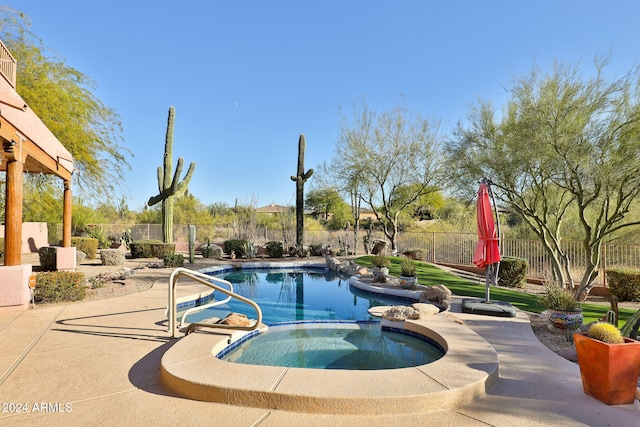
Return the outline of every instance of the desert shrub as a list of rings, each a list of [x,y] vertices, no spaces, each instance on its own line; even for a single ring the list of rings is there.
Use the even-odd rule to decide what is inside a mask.
[[[160,242],[162,243],[151,243],[151,251],[153,256],[162,259],[167,255],[175,254],[175,244],[171,243],[166,243]]]
[[[52,271],[56,270],[56,247],[42,247],[38,250],[40,266],[43,271]]]
[[[521,288],[525,287],[527,274],[529,267],[528,261],[526,259],[511,257],[504,257],[500,263],[498,278],[498,283],[500,286]]]
[[[224,252],[230,255],[233,250],[237,258],[241,258],[246,256],[245,250],[249,242],[243,239],[233,239],[224,241],[223,246]]]
[[[427,256],[428,252],[424,249],[418,248],[414,248],[408,250],[402,253],[407,257],[416,260],[425,260]]]
[[[371,257],[371,262],[374,266],[379,268],[384,267],[388,267],[392,264],[389,258],[383,255],[376,255]]]
[[[53,272],[41,272],[36,275],[36,286],[34,290],[34,298],[36,302],[53,302],[76,301],[81,300],[85,297],[86,289],[85,278],[84,274],[76,272],[58,271]]]
[[[311,244],[309,247],[310,255],[313,256],[322,256],[323,254],[323,245],[321,244]]]
[[[112,242],[105,236],[103,231],[101,227],[95,226],[90,227],[86,227],[85,232],[87,233],[88,237],[96,239],[98,242],[98,247],[102,249],[109,248]]]
[[[635,302],[640,301],[640,271],[625,269],[610,269],[606,271],[607,283],[611,290],[611,293],[621,301],[626,301]]]
[[[71,246],[76,247],[76,249],[81,251],[86,254],[86,259],[91,260],[95,259],[98,247],[98,240],[94,238],[86,237],[71,237]]]
[[[292,245],[294,246],[290,246],[288,252],[289,256],[294,257],[299,257],[301,258],[306,256],[306,251],[303,245]]]
[[[162,244],[161,240],[155,240],[151,239],[149,240],[143,240],[132,242],[130,244],[130,249],[132,258],[151,258],[155,256],[152,249],[152,244]]]
[[[266,243],[266,251],[269,257],[272,258],[281,258],[284,254],[284,249],[282,243],[278,241],[271,241]]]
[[[184,258],[182,254],[178,254],[173,253],[169,254],[165,254],[163,257],[164,265],[166,267],[182,267],[184,263]]]

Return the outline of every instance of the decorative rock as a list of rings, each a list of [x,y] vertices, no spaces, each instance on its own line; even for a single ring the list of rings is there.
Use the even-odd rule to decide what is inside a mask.
[[[340,261],[336,259],[329,256],[328,255],[325,259],[327,266],[330,270],[337,271],[339,267]]]
[[[404,306],[393,306],[384,312],[381,316],[385,319],[393,321],[402,321],[408,319],[420,319],[420,314],[417,310],[412,307]]]
[[[86,258],[86,253],[82,251],[78,250],[76,250],[76,264],[78,265],[82,263]]]
[[[247,316],[243,314],[239,313],[232,313],[218,323],[223,324],[234,326],[251,326],[251,320],[247,318]]]
[[[419,303],[415,303],[411,305],[413,306],[412,307],[419,312],[421,318],[427,316],[433,316],[439,313],[441,309],[437,306],[432,304]]]
[[[377,317],[382,317],[385,311],[386,311],[392,307],[388,306],[376,306],[368,309],[368,313],[372,316]]]
[[[111,272],[104,272],[94,277],[98,280],[105,282],[109,281],[124,280],[133,275],[136,270],[126,267],[119,270]]]
[[[379,269],[374,269],[372,270],[373,278],[373,282],[378,283],[386,283],[387,281],[387,276],[384,272]]]
[[[207,243],[202,243],[197,250],[203,255],[203,258],[212,258],[219,259],[223,257],[223,248],[218,245],[210,243],[207,250]]]
[[[344,268],[340,268],[340,270],[339,271],[349,276],[360,275],[367,275],[370,271],[365,267],[357,265],[358,264],[348,263]]]
[[[378,255],[383,253],[386,247],[386,241],[382,240],[374,240],[373,243],[373,247],[371,253],[374,255]]]
[[[364,267],[360,267],[356,272],[356,274],[361,275],[359,276],[364,276],[370,274],[370,270],[368,268]]]
[[[451,291],[443,285],[438,285],[436,286],[430,286],[424,291],[422,293],[420,297],[420,302],[433,302],[440,305],[446,300],[450,299],[451,295]]]
[[[101,249],[101,255],[102,265],[117,266],[124,265],[125,261],[125,253],[118,249]]]

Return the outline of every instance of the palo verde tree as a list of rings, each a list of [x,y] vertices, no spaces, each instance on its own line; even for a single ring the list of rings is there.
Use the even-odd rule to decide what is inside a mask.
[[[174,197],[178,197],[184,194],[187,188],[196,166],[195,162],[191,162],[188,170],[183,180],[180,182],[184,161],[182,157],[178,158],[175,174],[171,177],[172,169],[173,139],[174,133],[175,109],[172,105],[169,110],[167,129],[165,140],[164,161],[162,166],[157,168],[159,194],[150,198],[147,204],[150,207],[162,201],[163,242],[171,244],[173,236],[173,231]]]
[[[130,168],[126,157],[131,154],[129,150],[120,145],[122,128],[120,118],[114,110],[104,105],[95,95],[95,83],[82,72],[67,65],[65,61],[44,46],[43,42],[30,31],[30,21],[26,15],[7,6],[0,6],[0,37],[17,60],[17,91],[48,128],[74,157],[74,182],[79,194],[86,200],[100,200],[113,199],[115,190],[120,187],[121,177]],[[37,178],[36,184],[41,192],[50,192],[51,180]]]
[[[313,169],[310,169],[306,172],[304,172],[304,156],[306,145],[305,135],[301,134],[299,138],[298,147],[297,175],[291,176],[291,180],[296,183],[296,245],[300,248],[302,247],[304,239],[304,184],[313,174]]]
[[[364,104],[361,111],[355,111],[353,120],[342,125],[341,132],[331,164],[327,167],[335,188],[345,189],[350,197],[358,198],[373,211],[391,245],[392,250],[397,249],[396,239],[400,214],[425,195],[437,189],[441,179],[441,166],[439,160],[439,139],[437,125],[400,107],[377,114],[371,111]],[[352,199],[352,208],[356,205]]]
[[[544,74],[535,68],[529,75],[516,79],[511,90],[512,97],[498,118],[489,102],[482,102],[470,113],[467,126],[459,125],[449,146],[449,164],[457,183],[474,187],[483,175],[492,179],[496,196],[516,211],[538,236],[552,259],[555,280],[561,284],[577,285],[576,296],[580,297],[589,292],[598,273],[601,256],[601,245],[621,230],[640,223],[628,218],[629,209],[640,193],[640,122],[639,73],[637,68],[620,78],[607,79],[604,74],[606,59],[596,58],[594,75],[585,77],[576,65],[556,63],[550,73]],[[581,278],[575,279],[570,257],[563,248],[564,227],[569,217],[576,217],[580,226],[585,268]]]

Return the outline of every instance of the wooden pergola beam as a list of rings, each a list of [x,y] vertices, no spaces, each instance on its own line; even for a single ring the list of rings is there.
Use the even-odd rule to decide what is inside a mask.
[[[0,151],[0,170],[6,170],[5,239],[5,257],[4,266],[21,265],[23,198],[23,173],[32,173],[52,174],[62,179],[64,184],[63,201],[63,247],[71,247],[72,199],[71,186],[72,172],[60,164],[65,161],[72,163],[72,159],[54,158],[33,141],[23,135],[23,133],[4,118],[0,116],[0,140],[2,144],[2,151]]]

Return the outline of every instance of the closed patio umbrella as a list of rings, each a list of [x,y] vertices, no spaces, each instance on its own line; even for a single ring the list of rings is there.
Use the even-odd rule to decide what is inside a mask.
[[[481,183],[478,191],[477,210],[478,238],[478,243],[474,252],[473,263],[480,268],[486,268],[485,279],[486,277],[486,293],[485,302],[490,302],[490,284],[497,282],[498,269],[501,258],[499,244],[499,231],[500,227],[498,218],[497,232],[494,222],[494,219],[491,204],[490,194],[491,190],[489,181],[485,178]]]

